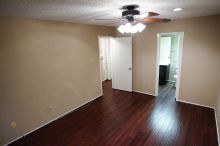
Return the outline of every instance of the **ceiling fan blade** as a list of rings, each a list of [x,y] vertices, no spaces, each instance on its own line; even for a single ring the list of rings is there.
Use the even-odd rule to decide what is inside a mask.
[[[109,18],[105,19],[94,19],[97,20],[105,21],[118,20],[122,20],[126,18],[114,18],[110,19],[112,18],[108,19]]]
[[[115,26],[115,23],[109,23],[104,26],[109,26],[110,27]]]
[[[142,13],[147,15],[144,17],[151,17],[160,15],[160,14],[153,12],[148,12],[146,13]]]
[[[140,19],[144,19],[146,17],[151,17],[160,15],[160,14],[153,12],[148,12],[144,13],[140,13],[142,14],[135,16]]]
[[[171,21],[171,19],[157,18],[151,18],[145,17],[144,20],[144,22],[149,23],[162,22],[167,23]]]

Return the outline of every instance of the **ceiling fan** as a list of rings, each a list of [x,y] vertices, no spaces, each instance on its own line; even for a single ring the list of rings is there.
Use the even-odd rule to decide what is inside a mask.
[[[140,7],[139,6],[134,4],[135,5],[127,5],[122,7],[121,9],[123,10],[122,12],[122,16],[121,18],[111,19],[95,19],[98,20],[118,20],[122,22],[122,25],[118,27],[118,30],[123,33],[134,33],[143,31],[143,30],[145,27],[146,26],[141,23],[151,23],[162,22],[166,23],[172,20],[168,19],[160,18],[152,18],[153,16],[157,16],[160,14],[153,12],[149,12],[141,14],[139,10],[136,9]],[[123,24],[126,23],[125,25]]]

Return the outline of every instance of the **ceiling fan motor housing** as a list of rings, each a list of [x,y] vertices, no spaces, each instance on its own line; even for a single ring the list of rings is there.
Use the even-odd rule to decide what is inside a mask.
[[[134,15],[140,15],[140,11],[135,9],[139,7],[138,5],[126,5],[128,6],[124,6],[121,8],[126,10],[122,12],[122,17],[124,18],[128,18],[126,19],[130,22],[133,22],[134,20]]]
[[[122,17],[132,16],[136,15],[140,15],[140,11],[138,10],[133,10],[135,9],[131,10],[127,10],[122,12]]]

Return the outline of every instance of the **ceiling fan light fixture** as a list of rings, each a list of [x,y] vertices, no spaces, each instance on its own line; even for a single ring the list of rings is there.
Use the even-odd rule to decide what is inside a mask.
[[[145,28],[146,26],[140,23],[133,25],[130,23],[126,23],[124,26],[123,24],[118,27],[117,30],[122,33],[133,33],[142,32]]]
[[[178,8],[174,8],[173,11],[176,12],[184,10],[183,9],[179,7]]]

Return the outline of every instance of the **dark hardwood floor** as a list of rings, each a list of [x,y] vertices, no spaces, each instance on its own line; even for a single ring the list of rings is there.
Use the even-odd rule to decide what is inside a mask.
[[[171,98],[168,100],[172,100],[175,99],[175,94],[176,90],[175,83],[171,82],[168,82],[164,85],[160,85],[159,88],[158,97],[161,98]]]
[[[104,95],[101,97],[66,116],[42,128],[11,144],[15,146],[85,146],[123,146],[127,145],[132,146],[144,146],[142,145],[151,146],[218,146],[215,118],[213,109],[177,102],[172,98],[173,93],[168,91],[168,88],[163,88],[160,93],[164,92],[156,98],[155,97],[133,92],[132,93],[111,89],[111,81],[103,82]]]

